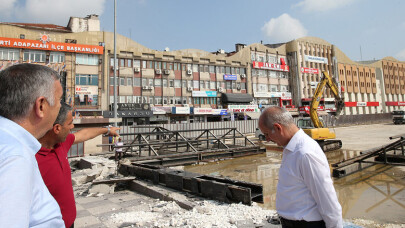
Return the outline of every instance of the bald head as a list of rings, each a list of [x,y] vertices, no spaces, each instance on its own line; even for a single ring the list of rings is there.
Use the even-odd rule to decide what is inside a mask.
[[[272,130],[275,123],[282,125],[286,128],[288,128],[295,125],[294,119],[293,118],[289,112],[284,108],[274,106],[265,109],[260,116],[259,121],[259,125],[263,126],[271,130]]]

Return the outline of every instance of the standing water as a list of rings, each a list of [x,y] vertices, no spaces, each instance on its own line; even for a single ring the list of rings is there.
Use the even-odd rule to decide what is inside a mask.
[[[348,219],[360,219],[371,220],[381,223],[396,223],[405,224],[405,166],[396,166],[376,165],[348,176],[338,179],[334,178],[334,184],[343,212],[343,218]],[[238,180],[258,183],[263,185],[264,202],[261,206],[267,209],[275,210],[275,202],[278,177],[278,173],[282,157],[282,151],[273,147],[267,147],[267,152],[263,154],[207,163],[203,165],[195,165],[183,167],[187,171],[210,175],[226,177]],[[338,150],[326,153],[328,160],[330,164],[334,163],[359,155],[359,151],[348,151]]]

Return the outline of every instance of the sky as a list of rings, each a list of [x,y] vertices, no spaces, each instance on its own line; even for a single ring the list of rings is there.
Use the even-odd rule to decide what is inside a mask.
[[[193,48],[212,52],[222,48],[227,52],[235,51],[235,43],[251,44],[263,42],[263,44],[287,42],[305,36],[313,36],[321,38],[335,45],[354,61],[380,59],[390,56],[405,62],[405,0],[257,0],[117,0],[117,33],[126,36],[147,47],[156,50],[163,50],[167,48],[174,50]],[[100,16],[101,30],[114,32],[114,0],[0,0],[0,22],[46,23],[66,26],[70,16],[83,17],[89,14],[96,14]]]

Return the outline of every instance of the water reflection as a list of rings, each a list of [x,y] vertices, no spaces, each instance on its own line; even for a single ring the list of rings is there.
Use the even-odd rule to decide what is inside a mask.
[[[343,211],[343,218],[360,218],[372,220],[382,223],[405,223],[405,167],[395,167],[389,166],[377,165],[346,177],[338,179],[334,179],[334,183]],[[266,145],[268,151],[264,154],[215,162],[211,162],[204,165],[186,166],[184,169],[191,172],[223,176],[239,180],[252,182],[262,184],[264,193],[264,204],[260,206],[269,209],[275,209],[276,188],[278,180],[278,173],[282,157],[282,152],[280,149],[274,150],[275,147],[271,145]],[[330,165],[331,164],[351,158],[360,154],[360,151],[340,150],[326,153]]]

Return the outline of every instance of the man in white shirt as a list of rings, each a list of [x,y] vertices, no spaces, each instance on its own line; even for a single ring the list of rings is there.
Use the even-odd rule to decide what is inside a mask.
[[[263,111],[259,119],[259,127],[265,136],[267,141],[272,141],[284,147],[282,160],[279,172],[279,179],[277,187],[276,200],[276,209],[280,217],[283,228],[296,227],[334,227],[339,228],[343,227],[342,220],[342,211],[341,206],[338,201],[331,177],[329,165],[326,156],[316,141],[311,138],[295,125],[294,121],[290,113],[283,108],[277,107],[270,107]]]
[[[60,100],[63,94],[58,73],[48,67],[34,64],[18,64],[10,67],[0,72],[0,198],[0,227],[65,227],[58,204],[49,192],[42,179],[35,156],[41,146],[37,139],[41,137],[52,127],[60,108]]]

